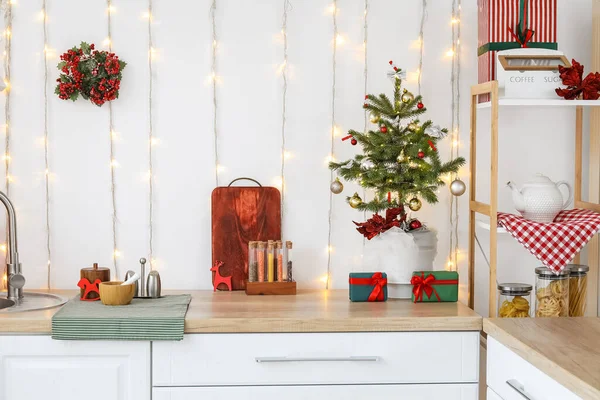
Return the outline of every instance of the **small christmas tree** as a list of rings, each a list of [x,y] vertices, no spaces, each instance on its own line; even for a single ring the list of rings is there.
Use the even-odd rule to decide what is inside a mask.
[[[435,144],[447,135],[447,130],[434,126],[430,120],[421,123],[416,117],[426,112],[421,96],[416,96],[401,87],[405,73],[390,62],[394,72],[388,73],[394,84],[394,93],[393,102],[384,94],[366,96],[363,108],[370,112],[371,122],[378,125],[378,129],[369,131],[365,133],[352,130],[342,140],[351,140],[352,145],[361,144],[364,154],[358,154],[352,159],[341,162],[331,162],[328,167],[336,172],[347,181],[357,181],[362,187],[376,191],[373,200],[366,202],[356,194],[346,199],[353,208],[378,213],[383,210],[394,209],[393,218],[405,221],[404,205],[409,205],[411,210],[416,211],[421,208],[421,198],[431,204],[438,202],[436,190],[445,184],[440,176],[456,172],[466,162],[462,156],[443,164]],[[337,180],[332,183],[331,189],[335,193],[341,192],[341,183]],[[402,228],[409,229],[406,225]]]

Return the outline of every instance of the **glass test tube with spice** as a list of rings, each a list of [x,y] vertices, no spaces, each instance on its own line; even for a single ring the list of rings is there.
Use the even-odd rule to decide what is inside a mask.
[[[284,270],[284,253],[283,246],[281,241],[277,241],[276,244],[275,248],[275,252],[277,267],[277,274],[276,274],[278,283],[279,282],[283,282],[285,281]]]
[[[267,274],[268,282],[274,282],[275,266],[275,245],[274,241],[269,241],[267,245]]]
[[[292,267],[293,261],[292,251],[293,245],[292,241],[286,241],[287,259],[287,269],[286,273],[287,277],[287,281],[292,282],[293,280],[293,276]]]
[[[266,265],[265,260],[265,242],[260,241],[256,242],[257,246],[256,252],[257,262],[257,274],[258,282],[265,282],[265,269]]]
[[[586,307],[587,285],[587,275],[589,271],[589,266],[577,264],[570,264],[565,267],[570,270],[569,285],[569,317],[579,317],[584,316]]]
[[[248,282],[256,282],[258,279],[258,271],[257,248],[257,241],[250,241],[248,245]]]

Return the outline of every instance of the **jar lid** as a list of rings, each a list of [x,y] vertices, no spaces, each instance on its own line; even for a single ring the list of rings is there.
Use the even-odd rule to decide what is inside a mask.
[[[565,267],[569,269],[571,273],[585,273],[589,272],[589,266],[581,264],[569,264]]]
[[[532,289],[532,285],[520,283],[501,283],[497,285],[498,290],[509,293],[524,293],[528,294]]]
[[[535,273],[539,276],[550,277],[554,277],[554,278],[563,276],[567,276],[571,274],[569,268],[565,268],[565,269],[556,273],[545,266],[540,266],[542,267],[536,267],[535,269]]]

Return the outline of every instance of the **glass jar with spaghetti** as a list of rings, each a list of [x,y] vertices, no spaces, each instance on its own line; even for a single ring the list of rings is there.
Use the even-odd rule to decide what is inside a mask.
[[[577,264],[569,264],[566,268],[570,270],[569,287],[569,316],[574,317],[579,317],[584,316],[586,306],[587,284],[587,275],[589,271],[589,266]]]
[[[569,279],[570,271],[566,268],[562,271],[556,273],[544,266],[535,268],[536,278],[536,317],[567,317],[569,314]]]
[[[497,316],[500,318],[525,318],[530,317],[530,310],[532,285],[517,283],[503,283],[497,285],[498,291],[498,309]]]

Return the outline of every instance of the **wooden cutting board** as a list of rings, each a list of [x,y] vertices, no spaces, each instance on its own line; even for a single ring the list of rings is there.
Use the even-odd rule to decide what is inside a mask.
[[[281,239],[281,196],[279,190],[274,187],[263,187],[255,180],[248,178],[237,178],[226,187],[217,187],[212,191],[212,266],[217,260],[225,263],[220,269],[221,276],[232,276],[232,290],[244,290],[247,278],[248,242],[255,240],[264,241]],[[249,180],[254,182],[259,186],[231,186],[231,184],[239,180]],[[223,284],[218,289],[226,289]],[[214,272],[212,278],[214,283]]]

